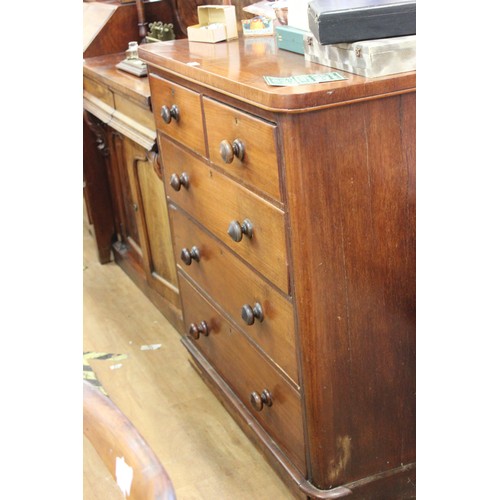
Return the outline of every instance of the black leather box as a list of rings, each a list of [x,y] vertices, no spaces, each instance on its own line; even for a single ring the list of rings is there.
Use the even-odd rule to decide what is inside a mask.
[[[416,0],[312,0],[308,7],[308,18],[310,31],[322,45],[351,42],[410,35],[416,35]]]

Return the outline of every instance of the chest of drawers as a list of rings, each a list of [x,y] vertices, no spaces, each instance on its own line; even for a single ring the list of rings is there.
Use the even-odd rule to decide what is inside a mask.
[[[191,354],[195,368],[290,487],[292,495],[303,498],[410,498],[414,497],[415,447],[415,73],[370,80],[345,73],[346,81],[295,87],[268,87],[262,77],[325,72],[323,67],[305,62],[299,55],[278,50],[272,38],[236,40],[214,46],[201,58],[201,45],[183,40],[140,47],[140,55],[148,64],[153,109],[161,153],[165,191],[168,200],[184,320],[183,343]]]

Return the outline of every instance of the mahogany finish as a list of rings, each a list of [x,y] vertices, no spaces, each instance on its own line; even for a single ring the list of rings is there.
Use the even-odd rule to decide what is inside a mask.
[[[232,253],[179,211],[175,206],[170,206],[169,209],[175,229],[174,244],[178,258],[178,266],[206,291],[216,303],[222,304],[233,322],[253,341],[262,348],[265,354],[298,385],[298,376],[294,330],[293,306],[290,300],[260,277]],[[242,317],[243,305],[259,303],[262,307],[263,319],[250,325],[246,323]],[[199,262],[193,262],[188,266],[180,259],[182,249],[194,244],[199,251]]]
[[[301,196],[289,198],[290,237],[295,297],[302,356],[310,356],[315,362],[303,363],[303,378],[307,431],[310,441],[310,470],[319,487],[325,488],[412,462],[415,458],[415,189],[414,147],[415,94],[405,94],[314,113],[314,123],[322,130],[334,130],[334,140],[326,134],[318,134],[310,124],[311,117],[307,115],[288,116],[283,122],[285,164],[294,166],[286,170],[287,189]],[[292,136],[292,130],[299,131],[302,143],[314,146],[314,153],[301,149]],[[328,224],[327,234],[317,215]],[[318,380],[323,382],[319,391]]]
[[[179,279],[183,300],[186,326],[204,321],[208,324],[208,335],[201,335],[194,340],[196,346],[217,370],[247,408],[251,410],[257,421],[286,452],[298,469],[305,473],[304,455],[304,440],[302,430],[301,405],[298,391],[270,366],[266,359],[245,339],[243,335],[222,317],[212,305],[200,296],[180,272]],[[257,390],[259,394],[265,390],[269,391],[274,403],[257,411],[252,403],[252,394]]]
[[[150,299],[177,328],[181,328],[182,320],[175,262],[170,234],[170,224],[164,192],[162,169],[157,152],[155,122],[150,107],[150,93],[147,79],[136,77],[115,68],[116,63],[123,59],[124,54],[113,54],[86,60],[83,67],[84,108],[94,123],[99,123],[101,147],[106,153],[106,161],[102,164],[94,163],[91,156],[84,156],[84,164],[90,165],[86,170],[99,173],[102,183],[94,186],[94,192],[103,193],[107,181],[109,185],[108,211],[95,206],[92,211],[97,228],[103,225],[106,215],[110,221],[105,227],[107,240],[102,242],[97,239],[99,254],[112,250],[114,259]]]
[[[200,262],[187,267],[178,259],[184,314],[197,313],[186,322],[184,343],[205,380],[282,475],[287,476],[293,488],[309,498],[415,498],[415,72],[370,79],[342,72],[345,81],[288,87],[269,87],[262,77],[325,73],[325,67],[307,62],[298,54],[277,50],[274,38],[258,38],[247,44],[245,38],[209,47],[181,40],[139,48],[140,56],[148,63],[150,77],[196,94],[193,122],[202,127],[206,143],[204,152],[196,151],[178,135],[179,146],[160,132],[160,140],[165,172],[187,173],[190,187],[175,192],[163,177],[173,216],[173,230],[177,246],[200,248]],[[286,429],[261,427],[260,413],[273,411],[278,402],[265,382],[251,389],[248,399],[234,389],[234,384],[249,384],[257,373],[243,356],[251,356],[254,340],[248,335],[252,328],[266,323],[266,306],[255,296],[246,301],[243,316],[247,318],[259,302],[263,307],[263,320],[242,328],[235,320],[232,301],[245,286],[228,278],[241,270],[264,278],[263,285],[286,297],[293,309],[293,320],[288,326],[295,338],[301,417],[290,414],[291,426],[303,425],[304,456],[298,458],[297,437]],[[212,109],[228,110],[228,117],[243,112],[273,127],[273,139],[254,129],[256,143],[268,151],[276,148],[281,202],[262,192],[258,181],[238,178],[217,153],[221,142],[212,129],[224,130]],[[211,333],[194,340],[188,333],[190,324],[206,321],[213,333],[219,326],[212,309],[240,342],[237,367],[233,367],[232,343],[211,342]],[[256,228],[236,243],[227,234],[227,212],[245,206],[234,218],[240,225],[247,217]],[[267,205],[282,213],[279,219],[266,218],[265,226],[247,212]],[[283,237],[267,239],[257,253],[252,243],[263,228]],[[205,249],[233,257],[225,259],[226,271],[215,257],[204,261]],[[287,286],[268,271],[272,268],[286,271]],[[152,97],[157,129],[161,127],[158,99]],[[265,344],[258,344],[268,360],[278,358]],[[269,364],[269,379],[280,376],[276,366]],[[180,209],[196,220],[186,223]],[[201,242],[188,240],[188,232],[199,237]],[[190,109],[183,109],[182,114],[190,120]]]
[[[205,145],[201,107],[201,103],[199,95],[191,91],[170,82],[151,76],[149,80],[150,81],[152,96],[152,106],[157,118],[158,129],[173,138],[184,143],[191,148],[197,153],[201,155],[205,155]],[[165,119],[165,108],[170,110],[175,106],[177,118],[168,120]]]
[[[90,224],[92,225],[98,253],[99,263],[104,264],[110,262],[114,232],[113,210],[110,195],[110,190],[107,173],[107,163],[109,159],[109,151],[106,145],[105,137],[106,133],[100,122],[84,111],[83,136],[83,144],[84,148],[83,157],[84,197]]]
[[[281,112],[301,112],[353,101],[377,98],[386,93],[405,93],[414,91],[416,83],[416,73],[412,72],[371,79],[345,72],[339,72],[348,79],[330,83],[313,84],[288,87],[270,87],[265,82],[262,76],[289,76],[327,72],[325,66],[305,61],[302,57],[294,53],[278,49],[274,37],[262,37],[245,44],[241,38],[227,42],[215,44],[206,44],[184,40],[142,46],[139,50],[140,57],[148,62],[152,73],[167,71],[169,75],[183,77],[185,81],[197,83],[220,94],[231,96],[241,102],[252,104],[266,110]]]
[[[266,194],[275,200],[280,201],[280,192],[275,132],[275,126],[246,113],[241,112],[231,107],[223,105],[211,99],[205,98],[203,104],[207,129],[208,155],[212,162],[220,167],[230,176]],[[226,161],[221,151],[221,145],[224,141],[230,145],[233,155],[229,154]],[[234,151],[234,141],[239,141],[242,158],[240,159]]]
[[[172,174],[180,175],[185,174],[189,180],[189,187],[176,190],[169,181],[166,186],[167,196],[191,215],[200,221],[218,237],[280,288],[283,292],[288,293],[288,269],[286,263],[285,227],[283,211],[204,163],[200,159],[177,146],[160,134],[160,147],[164,161],[165,178],[170,179]],[[240,226],[247,218],[253,226],[251,238],[246,236],[235,242],[227,232],[232,221],[238,221]]]

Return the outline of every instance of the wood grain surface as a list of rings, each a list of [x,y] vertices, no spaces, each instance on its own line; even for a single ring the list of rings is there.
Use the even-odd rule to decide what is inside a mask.
[[[288,293],[289,286],[286,253],[284,214],[282,210],[212,168],[193,155],[180,148],[160,134],[160,147],[163,160],[166,191],[168,198],[182,208],[206,227],[217,237],[284,292]],[[228,234],[228,227],[232,221],[238,221],[241,225],[246,218],[253,224],[253,238],[244,237],[238,242],[233,241]],[[189,176],[189,187],[175,191],[168,183],[173,172],[180,176],[183,172]]]
[[[247,340],[218,314],[208,301],[202,298],[180,273],[179,279],[185,307],[185,325],[205,321],[209,327],[208,336],[200,335],[198,339],[192,341],[228,384],[247,408],[251,411],[253,416],[288,455],[297,468],[305,474],[305,458],[300,399],[298,392],[283,378],[273,368]],[[261,393],[265,388],[272,394],[272,405],[263,407],[262,411],[255,411],[250,404],[250,397],[253,392]]]
[[[275,129],[275,125],[264,121],[205,97],[203,103],[207,136],[207,141],[210,161],[223,169],[229,175],[244,183],[248,184],[251,189],[256,189],[267,194],[277,201],[281,201],[280,190]],[[231,163],[224,163],[220,153],[220,143],[225,140],[230,143],[237,139],[244,145],[244,156],[242,161],[235,157]]]
[[[340,103],[375,97],[386,93],[405,93],[415,89],[416,79],[415,72],[406,73],[371,79],[336,70],[347,79],[329,83],[299,85],[286,87],[275,87],[267,85],[262,77],[267,76],[284,77],[329,72],[331,68],[308,62],[298,54],[278,49],[275,37],[259,37],[255,39],[236,40],[217,44],[206,49],[207,44],[185,40],[146,45],[139,48],[139,54],[150,66],[151,71],[159,73],[167,71],[175,75],[182,75],[187,81],[196,82],[224,94],[269,110],[295,112],[303,112],[314,107],[323,106],[333,106]]]
[[[294,317],[292,302],[275,288],[271,286],[256,274],[230,251],[173,206],[169,207],[175,229],[174,240],[178,265],[187,274],[217,302],[232,319],[253,341],[257,343],[268,356],[298,385],[298,371],[296,355]],[[262,322],[256,321],[251,325],[247,325],[241,317],[242,305],[247,304],[252,306],[258,302],[262,307],[265,318]],[[200,251],[200,262],[194,261],[188,266],[179,258],[182,248],[190,249],[195,245]]]

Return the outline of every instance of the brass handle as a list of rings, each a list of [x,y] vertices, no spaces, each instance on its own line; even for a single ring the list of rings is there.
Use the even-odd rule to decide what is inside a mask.
[[[174,173],[171,175],[170,182],[171,187],[176,191],[179,191],[183,185],[187,190],[189,186],[189,176],[184,172],[179,176],[178,174]]]
[[[228,228],[227,232],[230,236],[235,242],[241,242],[244,233],[250,240],[253,235],[253,225],[249,219],[245,219],[242,224],[235,220],[231,221]]]
[[[242,161],[245,155],[245,147],[243,141],[240,139],[236,139],[231,143],[227,140],[222,140],[219,147],[219,151],[222,159],[225,163],[229,164],[233,161],[235,156],[241,161]]]
[[[252,307],[248,304],[243,304],[241,312],[241,316],[247,325],[253,325],[256,319],[260,322],[264,321],[264,316],[262,307],[259,303],[255,303],[254,307]]]
[[[193,246],[190,251],[186,248],[182,248],[181,253],[181,259],[187,266],[191,265],[191,264],[193,260],[197,262],[201,261],[200,260],[200,253],[197,247]]]
[[[250,401],[253,407],[257,411],[261,411],[265,405],[269,407],[272,406],[272,396],[270,392],[265,388],[260,395],[256,392],[252,392],[250,396]]]
[[[169,108],[165,105],[162,106],[160,114],[165,123],[169,124],[173,118],[175,121],[179,121],[180,116],[180,112],[178,107],[174,104]]]
[[[194,323],[191,324],[189,328],[189,333],[194,339],[198,339],[200,335],[201,334],[205,336],[208,336],[209,332],[209,328],[207,323],[205,321],[201,321],[198,325]]]

